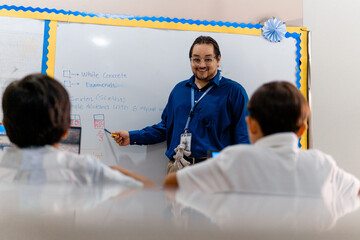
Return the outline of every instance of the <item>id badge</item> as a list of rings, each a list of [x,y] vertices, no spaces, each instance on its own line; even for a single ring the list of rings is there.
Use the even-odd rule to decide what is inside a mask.
[[[185,145],[185,151],[189,151],[190,153],[191,149],[191,133],[185,133],[181,134],[181,136],[180,143],[184,143]]]

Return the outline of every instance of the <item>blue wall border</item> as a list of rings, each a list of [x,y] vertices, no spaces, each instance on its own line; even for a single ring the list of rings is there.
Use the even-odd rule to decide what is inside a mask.
[[[57,9],[25,7],[21,6],[20,7],[12,5],[11,6],[7,5],[1,5],[0,10],[9,10],[22,11],[27,12],[25,11],[44,13],[51,13],[67,15],[72,15],[76,16],[104,18],[123,19],[134,20],[141,21],[139,20],[150,21],[166,22],[170,23],[173,22],[175,23],[203,25],[206,26],[210,25],[211,26],[222,26],[238,28],[238,27],[242,28],[246,28],[253,29],[251,28],[259,29],[263,28],[261,24],[242,23],[215,21],[185,19],[181,18],[181,19],[176,18],[162,17],[145,17],[129,15],[107,14],[97,13],[99,14],[74,11],[57,10]]]
[[[299,90],[301,87],[301,83],[300,85],[301,78],[300,74],[301,72],[300,67],[301,63],[300,58],[301,60],[301,52],[300,54],[301,48],[300,44],[301,42],[301,38],[300,40],[301,34],[297,33],[291,33],[287,32],[285,36],[287,38],[294,38],[296,41],[296,61],[296,85]]]
[[[42,74],[46,74],[48,68],[47,64],[48,60],[48,55],[49,51],[48,50],[49,44],[49,40],[50,34],[49,36],[50,24],[50,20],[45,20],[44,29],[43,47],[42,64],[41,68],[41,72]]]

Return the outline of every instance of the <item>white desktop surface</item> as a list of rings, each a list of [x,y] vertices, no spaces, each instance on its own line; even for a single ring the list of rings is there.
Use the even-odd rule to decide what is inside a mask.
[[[324,239],[360,239],[360,223],[359,199],[321,199],[241,194],[237,193],[208,195],[204,194],[179,192],[159,190],[147,190],[131,191],[117,187],[77,187],[53,185],[32,187],[13,185],[2,185],[0,189],[0,239],[8,240],[77,239],[81,240],[98,239],[197,239]]]

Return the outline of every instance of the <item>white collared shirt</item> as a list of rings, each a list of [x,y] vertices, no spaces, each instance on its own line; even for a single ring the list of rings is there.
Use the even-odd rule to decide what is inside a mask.
[[[33,148],[25,148],[21,149],[17,147],[8,148],[4,152],[0,152],[0,182],[5,183],[19,183],[34,184],[57,183],[69,183],[79,185],[86,185],[90,186],[100,184],[110,183],[121,184],[125,187],[143,187],[142,183],[119,172],[111,169],[107,166],[96,159],[88,155],[79,155],[68,152],[64,152],[49,146]]]
[[[319,196],[334,197],[338,194],[358,194],[360,186],[359,179],[339,168],[336,164],[332,157],[317,150],[302,150],[298,148],[298,139],[296,135],[292,133],[280,133],[264,137],[260,139],[253,145],[248,145],[242,144],[231,146],[225,149],[216,157],[190,167],[187,167],[177,172],[177,178],[180,189],[198,190],[204,192],[214,192],[233,191],[253,193],[270,194],[305,196]]]

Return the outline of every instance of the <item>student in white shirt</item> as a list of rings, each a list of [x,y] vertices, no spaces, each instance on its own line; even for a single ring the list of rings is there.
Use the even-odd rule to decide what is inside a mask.
[[[251,193],[308,196],[334,197],[341,194],[359,195],[360,182],[357,178],[338,167],[332,157],[317,150],[301,150],[298,146],[298,139],[306,129],[306,123],[309,113],[309,108],[305,99],[295,86],[287,82],[272,82],[263,85],[254,93],[249,102],[247,108],[250,115],[246,118],[251,145],[240,144],[231,146],[221,151],[219,155],[214,158],[171,174],[165,178],[164,187],[178,187],[183,190],[207,192],[219,192],[234,191]]]
[[[16,145],[0,153],[0,183],[17,183],[34,184],[57,183],[66,183],[91,186],[101,184],[112,183],[134,188],[145,187],[154,185],[149,179],[125,169],[116,166],[111,168],[90,156],[84,156],[57,150],[59,141],[67,135],[70,124],[70,103],[68,93],[60,83],[52,78],[41,74],[28,75],[21,80],[12,82],[5,90],[2,99],[3,123],[10,141]]]

